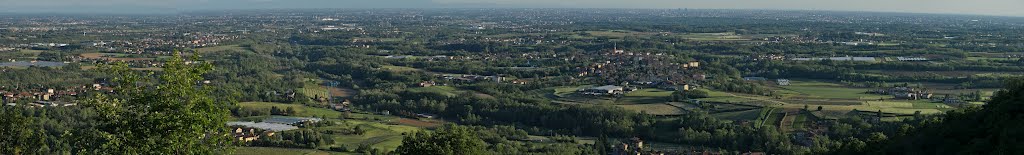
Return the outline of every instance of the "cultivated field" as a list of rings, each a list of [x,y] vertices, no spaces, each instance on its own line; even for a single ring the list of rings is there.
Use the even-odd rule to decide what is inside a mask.
[[[440,121],[431,120],[425,121],[389,116],[355,113],[350,114],[349,119],[342,120],[338,119],[343,113],[328,109],[309,107],[297,104],[289,104],[262,102],[245,102],[238,105],[242,107],[268,109],[271,107],[277,107],[281,109],[292,108],[297,112],[296,116],[305,117],[318,117],[325,116],[327,120],[334,121],[340,123],[330,126],[311,128],[316,131],[352,129],[357,127],[367,132],[361,134],[339,134],[329,135],[335,140],[335,144],[330,146],[320,146],[321,150],[336,146],[344,145],[352,150],[360,145],[368,145],[374,148],[388,151],[392,151],[400,145],[403,137],[403,133],[409,133],[421,130],[426,127],[435,127],[439,125]],[[254,148],[258,151],[275,151],[290,154],[296,153],[303,154],[314,150],[296,149],[270,148]],[[334,153],[330,152],[319,151],[326,153]]]
[[[620,105],[615,106],[621,107],[625,109],[634,111],[639,112],[643,112],[648,114],[657,115],[678,115],[683,113],[683,110],[674,106],[662,103],[658,103],[654,104],[642,104]]]
[[[669,101],[669,96],[674,92],[660,89],[640,89],[626,94],[622,97],[616,100],[616,104],[646,104],[663,103]]]
[[[713,116],[720,119],[733,120],[754,120],[758,118],[761,113],[762,109],[753,109],[755,110],[750,110],[731,112],[725,112],[712,114],[712,117]]]

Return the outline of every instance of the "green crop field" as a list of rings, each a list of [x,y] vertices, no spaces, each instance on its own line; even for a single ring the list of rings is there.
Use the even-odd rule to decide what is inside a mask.
[[[583,86],[578,86],[572,87],[574,86],[569,86],[557,87],[549,88],[547,89],[552,89],[554,90],[553,95],[560,97],[564,97],[572,94],[576,92],[577,90],[585,88],[593,87],[593,85],[585,85]]]
[[[374,148],[389,151],[396,149],[400,145],[403,138],[403,133],[410,133],[422,130],[416,127],[401,125],[392,125],[375,122],[356,120],[345,120],[343,124],[332,126],[316,128],[318,131],[342,128],[351,128],[358,127],[365,130],[366,132],[360,135],[353,134],[351,135],[331,135],[335,142],[334,146],[341,146],[343,145],[351,149],[359,146],[360,145],[368,145]]]
[[[661,89],[657,89],[650,88],[646,89],[641,89],[634,91],[625,94],[626,97],[667,97],[669,96],[674,92],[672,91],[665,90]]]
[[[750,110],[733,112],[729,112],[717,113],[711,115],[713,116],[720,119],[735,120],[757,120],[762,111],[761,109],[753,109],[755,110]]]
[[[790,130],[795,131],[805,131],[810,120],[809,119],[806,113],[802,112],[800,112],[800,114],[793,116],[789,116],[791,117],[795,117],[792,125],[790,128]]]
[[[615,105],[621,107],[625,109],[634,111],[639,112],[644,112],[648,114],[657,115],[676,115],[681,114],[684,112],[682,109],[666,104],[635,104],[631,105]]]
[[[807,97],[826,98],[855,99],[865,99],[890,98],[890,96],[884,95],[865,94],[871,89],[851,88],[830,86],[814,85],[808,85],[802,86],[793,85],[789,86],[782,86],[784,88],[809,96]]]
[[[38,50],[22,49],[24,50],[20,50],[19,53],[25,55],[29,55],[33,57],[38,57],[39,54],[46,51],[42,50]]]
[[[304,87],[299,90],[299,92],[305,94],[306,96],[311,98],[322,97],[328,98],[331,97],[330,94],[329,90],[324,86],[317,84],[317,82],[307,82],[304,86]]]
[[[736,103],[745,102],[751,102],[756,101],[756,100],[748,98],[743,98],[735,96],[725,92],[707,90],[709,97],[700,99],[701,101],[720,102]]]
[[[670,98],[666,97],[622,97],[616,100],[617,105],[618,104],[654,104],[668,102]]]

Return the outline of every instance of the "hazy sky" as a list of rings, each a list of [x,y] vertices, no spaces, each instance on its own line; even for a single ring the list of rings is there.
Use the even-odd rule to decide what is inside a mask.
[[[553,8],[696,8],[719,9],[774,9],[797,10],[831,10],[854,11],[908,12],[931,13],[1000,15],[1013,16],[1024,16],[1024,0],[0,0],[0,12],[46,13],[50,12],[69,13],[87,12],[108,13],[166,13],[180,11],[230,9],[296,8],[519,8],[530,7]]]

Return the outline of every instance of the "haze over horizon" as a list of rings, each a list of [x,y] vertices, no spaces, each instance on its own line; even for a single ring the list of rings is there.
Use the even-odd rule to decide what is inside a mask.
[[[796,10],[847,11],[892,12],[956,14],[1011,16],[1024,17],[1024,1],[1016,0],[974,0],[970,1],[958,0],[861,0],[856,2],[845,0],[656,0],[562,0],[555,1],[547,0],[357,0],[92,0],[88,1],[78,0],[0,0],[1,13],[124,13],[128,14],[149,13],[173,13],[185,11],[261,9],[341,8],[682,8],[705,9],[751,9]]]

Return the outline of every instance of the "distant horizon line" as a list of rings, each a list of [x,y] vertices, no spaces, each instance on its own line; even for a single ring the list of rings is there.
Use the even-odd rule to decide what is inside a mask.
[[[835,12],[858,13],[898,14],[940,15],[969,16],[1003,17],[1018,18],[1024,18],[1024,15],[1000,15],[988,14],[966,13],[946,13],[924,12],[877,11],[861,10],[846,10],[802,9],[743,8],[609,8],[604,8],[596,7],[592,8],[578,7],[423,7],[419,8],[411,7],[370,7],[366,8],[257,8],[235,9],[201,9],[189,10],[142,12],[100,12],[78,11],[52,12],[54,11],[0,11],[0,16],[7,15],[59,15],[82,16],[105,15],[178,15],[194,13],[233,12],[269,10],[279,11],[298,10],[444,10],[449,9],[453,10],[480,9],[562,9],[595,10],[605,9],[614,10],[677,10],[681,9],[694,10],[715,10],[748,11],[777,11],[781,12],[792,11],[817,12]]]

